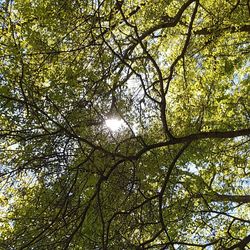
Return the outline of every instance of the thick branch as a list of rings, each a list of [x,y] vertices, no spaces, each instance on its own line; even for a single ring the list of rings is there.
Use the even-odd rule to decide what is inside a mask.
[[[245,32],[250,33],[250,25],[243,25],[239,27],[227,27],[217,30],[212,29],[214,28],[208,29],[210,28],[204,28],[200,30],[194,31],[194,34],[199,35],[209,35],[215,32],[219,32],[219,33],[223,32],[228,31],[231,33],[240,32]]]
[[[155,25],[144,32],[142,33],[137,42],[130,46],[129,47],[126,51],[124,55],[124,58],[127,58],[128,56],[134,48],[138,45],[139,41],[141,41],[145,39],[147,37],[155,32],[156,31],[165,28],[175,27],[177,25],[181,18],[184,11],[196,0],[189,0],[181,6],[181,7],[175,16],[168,21],[162,22],[158,24]]]
[[[245,203],[250,203],[250,195],[224,195],[218,194],[214,193],[216,194],[195,194],[194,197],[197,198],[202,198],[206,199],[207,198],[212,201],[218,202],[222,202],[224,201],[228,202]]]
[[[191,134],[187,136],[176,138],[174,140],[161,142],[149,145],[145,147],[137,153],[135,157],[130,157],[133,158],[138,159],[141,155],[150,150],[170,145],[172,145],[184,143],[191,142],[203,139],[209,139],[222,138],[220,139],[227,138],[233,138],[241,136],[250,136],[250,128],[246,128],[248,129],[244,129],[233,131],[228,131],[222,132],[218,131],[214,132],[203,132],[195,134]]]
[[[249,242],[250,244],[250,235],[247,236],[241,240],[241,241],[234,245],[228,248],[225,249],[227,250],[231,250],[238,249],[242,250],[245,249],[246,246]]]

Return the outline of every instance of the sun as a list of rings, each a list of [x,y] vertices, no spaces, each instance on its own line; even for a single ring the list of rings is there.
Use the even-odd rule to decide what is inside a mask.
[[[105,122],[106,126],[111,130],[113,131],[117,131],[121,129],[122,127],[123,125],[124,127],[124,121],[120,120],[121,119],[112,118],[111,119],[107,119]]]

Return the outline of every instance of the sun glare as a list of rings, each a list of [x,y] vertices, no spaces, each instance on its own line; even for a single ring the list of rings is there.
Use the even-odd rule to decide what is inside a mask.
[[[111,119],[107,119],[105,122],[106,126],[111,130],[113,131],[117,131],[122,128],[122,127],[124,124],[124,122],[123,121],[118,119],[113,118]]]

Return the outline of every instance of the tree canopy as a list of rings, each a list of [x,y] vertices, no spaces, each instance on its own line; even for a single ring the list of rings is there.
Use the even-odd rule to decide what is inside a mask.
[[[249,155],[250,125],[250,21],[250,0],[52,0],[1,0],[0,5],[0,22],[1,26],[0,49],[0,249],[70,249],[75,250],[108,249],[245,249],[250,248],[250,177]],[[112,129],[112,123],[119,123],[118,127]]]

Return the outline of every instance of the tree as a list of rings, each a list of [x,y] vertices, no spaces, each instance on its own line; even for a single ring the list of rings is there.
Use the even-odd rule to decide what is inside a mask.
[[[245,249],[250,246],[249,223],[250,188],[249,183],[249,138],[250,132],[249,65],[250,2],[246,0],[166,0],[144,1],[114,0],[92,1],[66,0],[12,0],[1,1],[1,30],[0,115],[0,175],[1,181],[0,212],[1,216],[0,249],[201,249]],[[119,120],[123,123],[116,132],[106,124],[108,119]]]

